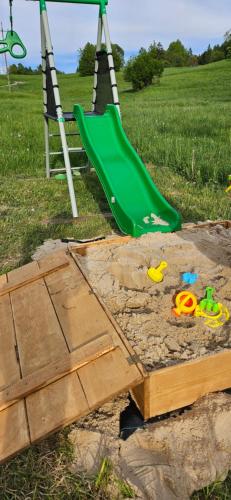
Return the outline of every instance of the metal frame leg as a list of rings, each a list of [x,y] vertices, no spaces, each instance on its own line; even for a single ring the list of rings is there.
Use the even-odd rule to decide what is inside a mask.
[[[92,106],[92,110],[94,113],[95,109],[95,106],[97,94],[97,80],[98,62],[96,58],[95,63],[95,69],[94,78],[93,89]],[[102,27],[103,29],[102,23],[102,19],[100,11],[99,10],[98,27],[97,37],[96,52],[97,52],[101,50],[102,42]]]
[[[112,89],[113,99],[115,106],[116,106],[120,116],[121,116],[119,99],[115,72],[114,66],[114,62],[112,54],[112,49],[110,37],[108,24],[106,12],[102,15],[102,22],[104,30],[105,36],[105,40],[108,56],[108,60],[110,71],[110,76]]]
[[[46,177],[49,178],[50,178],[51,175],[50,170],[50,156],[49,137],[49,121],[47,117],[45,117],[44,120],[44,126],[45,144],[45,152],[46,170]]]
[[[59,126],[61,140],[64,158],[65,167],[67,176],[68,187],[72,210],[72,213],[74,218],[78,217],[78,212],[74,188],[69,154],[65,130],[62,108],[61,104],[58,84],[53,51],[49,26],[47,12],[46,10],[41,10],[41,40],[43,59],[43,66],[45,62],[44,57],[44,48],[47,52],[48,58],[51,71],[51,76],[54,94],[55,101],[57,112],[57,118]]]

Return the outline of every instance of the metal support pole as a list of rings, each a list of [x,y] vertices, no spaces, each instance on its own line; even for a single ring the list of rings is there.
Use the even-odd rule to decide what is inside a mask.
[[[75,195],[72,176],[70,160],[67,142],[66,138],[63,113],[61,104],[56,71],[52,44],[48,20],[47,11],[43,9],[41,12],[41,19],[42,29],[44,33],[45,42],[45,46],[47,53],[50,68],[51,72],[51,77],[53,88],[56,107],[57,113],[57,118],[59,127],[62,146],[67,177],[68,186],[71,203],[73,218],[78,217],[78,213]]]
[[[102,20],[105,36],[105,40],[108,57],[108,61],[110,72],[110,76],[112,89],[113,99],[114,103],[118,110],[120,116],[121,116],[119,99],[118,95],[118,91],[115,72],[114,66],[114,62],[112,54],[112,48],[110,38],[108,23],[106,13],[102,13]]]
[[[11,92],[11,85],[9,71],[8,65],[6,52],[4,52],[4,57],[6,72],[8,87],[9,92]],[[2,39],[4,38],[4,34],[3,25],[1,21],[1,27]]]
[[[95,62],[95,67],[94,78],[93,89],[92,108],[93,113],[95,110],[95,105],[97,94],[97,80],[98,62],[96,57]],[[96,53],[101,50],[102,40],[102,19],[100,11],[99,14],[98,23],[97,42],[96,49]]]
[[[47,117],[44,117],[44,127],[45,145],[45,153],[46,171],[46,177],[49,178],[51,173],[50,170],[50,156],[49,137],[49,121]]]
[[[42,71],[43,93],[43,103],[44,115],[47,111],[47,100],[46,77],[46,44],[43,24],[42,21],[42,16],[41,18],[40,29],[41,33],[41,37],[42,67]],[[47,179],[48,178],[50,178],[50,158],[49,151],[50,153],[49,142],[49,122],[48,118],[44,116],[44,127],[45,149],[46,172]]]

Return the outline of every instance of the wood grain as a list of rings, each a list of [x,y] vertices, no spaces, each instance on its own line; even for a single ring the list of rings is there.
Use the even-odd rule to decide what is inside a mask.
[[[11,296],[17,342],[22,374],[24,376],[29,375],[40,368],[60,359],[61,355],[67,351],[66,343],[47,290],[43,280],[38,281],[12,292]]]
[[[49,434],[76,420],[90,411],[85,396],[77,375],[75,372],[70,374],[41,390],[34,393],[27,397],[26,402],[27,409],[30,426],[31,441],[34,442],[45,437]]]
[[[15,346],[16,343],[12,311],[9,294],[0,298],[0,388],[3,388],[7,385],[20,381],[20,368],[17,360]],[[26,447],[30,444],[25,406],[23,400],[9,408],[0,412],[0,460],[1,464],[5,459],[14,455],[18,450]],[[6,275],[0,277],[0,281],[2,285],[7,282]]]
[[[92,409],[102,404],[109,399],[111,399],[120,393],[137,384],[143,379],[138,369],[135,364],[131,365],[128,362],[120,349],[117,349],[94,361],[87,366],[83,367],[78,370],[79,377],[87,399],[90,408]]]
[[[100,357],[116,349],[111,340],[108,336],[103,336],[102,338],[98,339],[75,351],[73,353],[67,354],[58,361],[54,362],[27,376],[10,386],[0,392],[0,411],[4,409],[32,393],[52,383],[66,375],[90,363]]]
[[[231,387],[231,350],[226,350],[219,353],[201,358],[181,364],[155,371],[150,374],[150,417],[162,414],[191,404],[201,397],[211,392],[219,391]]]
[[[26,447],[30,444],[24,401],[20,401],[20,402],[0,412],[0,463],[13,456],[20,450],[24,449]]]
[[[37,262],[33,262],[28,264],[27,265],[10,272],[8,275],[8,283],[6,283],[1,286],[0,282],[0,297],[10,293],[16,290],[32,283],[40,279],[45,277],[50,274],[58,271],[68,266],[69,262],[64,253],[62,260],[57,265],[50,268],[45,266],[44,267],[45,269],[40,271]]]
[[[105,313],[98,303],[97,299],[78,268],[71,257],[70,265],[62,273],[49,275],[45,280],[50,295],[56,312],[58,316],[63,331],[70,351],[71,351],[104,334],[113,335],[114,329],[110,321]]]

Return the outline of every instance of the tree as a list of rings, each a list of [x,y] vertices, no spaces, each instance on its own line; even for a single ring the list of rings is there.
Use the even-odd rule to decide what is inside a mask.
[[[210,62],[217,62],[217,61],[225,59],[225,53],[221,46],[217,45],[215,45],[212,50],[210,60]]]
[[[15,64],[13,64],[9,66],[9,73],[12,74],[17,74],[17,65]]]
[[[124,65],[124,51],[122,47],[121,47],[117,44],[112,44],[112,51],[114,62],[115,71],[120,71]]]
[[[225,33],[224,38],[224,42],[221,47],[224,51],[225,58],[231,58],[231,30],[229,30]]]
[[[189,61],[189,54],[187,50],[179,39],[176,39],[178,40],[171,42],[166,52],[166,57],[169,65],[171,66],[178,67],[187,66]]]
[[[95,58],[96,46],[88,42],[83,49],[79,49],[79,65],[78,70],[81,76],[88,76],[94,74],[95,64]],[[119,71],[123,67],[124,63],[124,50],[117,44],[112,44],[112,52],[114,63],[115,71]],[[105,44],[102,44],[102,49],[106,50]]]
[[[154,78],[159,79],[163,72],[164,66],[162,62],[154,58],[152,52],[148,52],[143,48],[136,57],[130,59],[126,65],[124,73],[125,80],[131,82],[134,90],[136,91],[141,89],[150,85],[154,82]]]
[[[78,69],[81,76],[87,76],[92,75],[94,74],[95,64],[95,46],[89,42],[88,42],[83,49],[79,49],[79,67]]]
[[[189,48],[188,53],[188,66],[197,66],[198,64],[198,56],[193,54],[192,50],[193,49]]]
[[[212,49],[210,45],[210,43],[206,51],[203,52],[198,58],[198,63],[201,65],[207,64],[211,62]]]
[[[225,41],[224,44],[220,46],[221,45],[215,45],[212,49],[210,45],[209,45],[206,51],[201,54],[198,58],[198,63],[201,65],[207,64],[221,60],[225,59],[228,55],[229,51],[228,49],[228,45],[225,45]]]
[[[154,58],[155,59],[162,60],[162,62],[165,58],[165,51],[162,44],[160,42],[156,43],[155,41],[149,46],[148,51]]]

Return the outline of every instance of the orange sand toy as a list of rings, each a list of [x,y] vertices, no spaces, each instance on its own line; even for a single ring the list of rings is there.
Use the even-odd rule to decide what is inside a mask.
[[[191,314],[195,311],[197,304],[197,299],[195,295],[188,291],[183,291],[177,294],[175,301],[176,305],[176,306],[172,311],[177,317],[181,315],[181,314],[185,314],[187,315]]]

